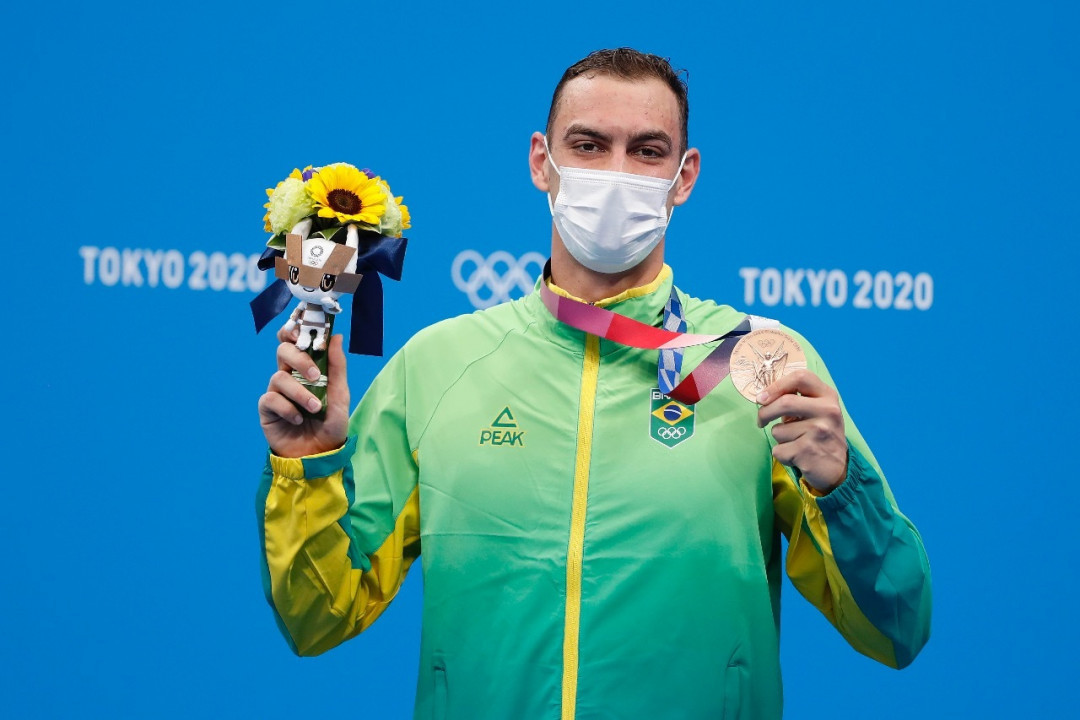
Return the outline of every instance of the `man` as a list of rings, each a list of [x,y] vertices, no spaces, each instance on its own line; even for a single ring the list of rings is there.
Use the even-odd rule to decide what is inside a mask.
[[[822,361],[804,339],[788,331],[806,352],[807,369],[785,375],[748,403],[728,379],[693,405],[669,402],[657,388],[658,354],[601,338],[558,320],[540,296],[577,299],[642,323],[721,335],[747,322],[743,313],[672,291],[672,272],[663,262],[665,228],[673,207],[688,200],[700,170],[700,153],[687,146],[686,87],[664,59],[627,49],[594,53],[567,70],[554,95],[546,133],[532,136],[530,162],[533,183],[548,196],[553,214],[550,272],[527,298],[434,325],[410,340],[375,379],[351,419],[340,336],[332,344],[326,420],[303,419],[295,408],[313,400],[288,372],[319,373],[283,332],[279,367],[258,407],[271,452],[259,498],[267,593],[286,638],[299,654],[319,654],[368,627],[390,602],[412,561],[422,557],[425,601],[416,718],[778,718],[782,711],[778,650],[781,532],[790,538],[786,569],[799,590],[862,652],[898,668],[909,663],[928,638],[930,605],[929,571],[918,533],[896,508],[880,470],[842,406]],[[691,371],[716,344],[686,348],[685,367]]]

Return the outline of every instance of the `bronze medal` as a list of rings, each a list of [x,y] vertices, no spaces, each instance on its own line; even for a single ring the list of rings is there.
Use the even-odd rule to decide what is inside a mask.
[[[774,382],[789,373],[807,367],[806,358],[798,343],[789,335],[781,331],[772,329],[758,329],[747,334],[740,339],[732,351],[730,362],[730,374],[735,388],[748,400],[755,402],[758,394]]]

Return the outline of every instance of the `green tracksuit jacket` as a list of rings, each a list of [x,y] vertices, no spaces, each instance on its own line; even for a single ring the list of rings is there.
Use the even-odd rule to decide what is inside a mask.
[[[845,411],[850,460],[846,481],[821,498],[770,457],[771,433],[756,426],[756,406],[739,395],[728,378],[692,408],[666,410],[679,424],[662,421],[664,399],[655,402],[657,354],[610,343],[558,323],[534,293],[520,300],[436,324],[413,337],[374,380],[352,417],[347,444],[338,451],[301,459],[269,458],[257,499],[266,591],[285,637],[299,655],[320,654],[367,628],[391,601],[411,563],[420,556],[424,578],[421,659],[414,717],[470,719],[780,718],[783,706],[778,652],[781,533],[789,538],[785,569],[795,585],[860,652],[896,668],[909,664],[928,638],[931,602],[928,564],[917,530],[898,510],[877,463]],[[658,325],[673,281],[666,267],[655,282],[599,304],[638,320]],[[723,334],[744,320],[740,312],[679,293],[690,332]],[[817,353],[795,333],[811,370],[833,384]],[[688,348],[684,368],[690,370],[712,347]]]

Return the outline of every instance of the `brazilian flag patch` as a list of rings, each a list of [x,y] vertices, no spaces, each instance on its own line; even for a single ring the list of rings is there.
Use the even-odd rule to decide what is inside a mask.
[[[650,391],[651,397],[650,437],[667,447],[672,448],[693,436],[695,425],[695,413],[692,406],[687,406],[664,395],[657,387]]]

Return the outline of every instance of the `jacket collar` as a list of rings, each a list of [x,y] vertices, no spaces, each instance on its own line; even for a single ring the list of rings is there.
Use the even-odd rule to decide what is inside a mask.
[[[665,264],[654,280],[645,285],[628,289],[614,296],[597,301],[592,304],[656,327],[662,325],[664,308],[670,295],[673,283],[673,271]],[[552,292],[563,297],[584,302],[556,285],[548,278],[541,276],[528,300],[541,328],[555,341],[569,348],[580,351],[584,343],[585,333],[562,323],[552,316],[541,300],[539,290],[541,282],[547,282]],[[625,346],[601,340],[601,355]]]

